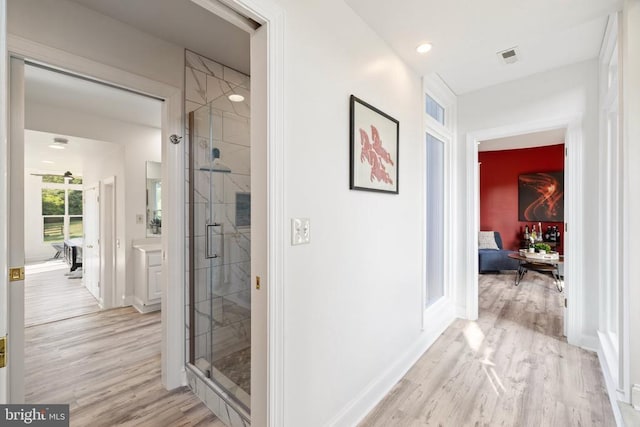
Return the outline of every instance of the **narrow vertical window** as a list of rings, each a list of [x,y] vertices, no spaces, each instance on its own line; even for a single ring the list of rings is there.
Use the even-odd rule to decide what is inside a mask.
[[[444,295],[444,182],[444,143],[427,132],[426,139],[426,213],[426,283],[427,290],[425,303],[427,308]]]

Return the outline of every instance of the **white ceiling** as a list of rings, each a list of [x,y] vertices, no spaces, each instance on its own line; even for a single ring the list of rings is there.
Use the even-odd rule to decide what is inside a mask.
[[[86,159],[99,159],[109,152],[113,150],[116,144],[112,143],[65,135],[29,130],[25,130],[25,167],[29,172],[34,171],[43,172],[48,171],[62,174],[66,171],[70,171],[75,175],[81,175],[85,168],[91,166],[85,164]],[[54,145],[53,141],[54,137],[63,137],[69,140],[63,150],[50,148],[49,145]],[[54,162],[52,163],[43,163],[43,160]]]
[[[566,129],[555,129],[546,131],[532,133],[496,139],[481,141],[478,147],[478,151],[493,151],[517,149],[537,147],[561,144],[565,143],[565,137]]]
[[[104,15],[108,16],[168,42],[184,47],[246,74],[250,75],[250,41],[249,34],[221,18],[207,11],[189,0],[72,0]]]
[[[606,25],[607,14],[621,7],[621,0],[539,0],[533,1],[515,0],[451,1],[433,0],[345,0],[419,75],[426,75],[437,72],[457,95],[576,62],[597,57]],[[502,64],[495,53],[515,46],[519,47],[521,61],[510,65]],[[434,48],[425,55],[418,54],[415,49],[421,42],[431,42]]]
[[[161,128],[161,114],[162,102],[157,100],[122,90],[41,68],[27,65],[25,69],[25,97],[27,104],[32,103],[43,104],[60,108],[79,111],[116,120],[157,128]]]
[[[161,128],[161,114],[162,102],[157,100],[119,89],[33,66],[25,65],[25,108],[27,112],[31,105],[42,104],[56,108],[88,114],[127,123],[155,128]],[[101,155],[113,149],[113,143],[78,137],[31,130],[25,130],[25,168],[43,171],[63,172],[69,170],[75,174],[81,173],[88,165],[84,164],[83,159],[99,159]],[[66,137],[69,141],[64,150],[49,149],[54,137]],[[52,161],[53,163],[43,163],[43,161]]]

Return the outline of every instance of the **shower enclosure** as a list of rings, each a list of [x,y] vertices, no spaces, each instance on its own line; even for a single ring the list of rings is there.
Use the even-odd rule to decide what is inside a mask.
[[[250,224],[250,167],[249,106],[248,91],[242,91],[244,100],[232,102],[229,96],[242,88],[223,86],[220,96],[189,114],[188,187],[188,214],[189,248],[188,270],[189,334],[188,361],[212,382],[211,386],[220,390],[228,397],[249,412],[250,400],[251,307],[250,294]]]

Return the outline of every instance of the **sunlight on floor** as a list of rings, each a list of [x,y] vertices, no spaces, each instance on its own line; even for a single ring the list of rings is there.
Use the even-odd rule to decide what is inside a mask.
[[[53,259],[52,260],[42,261],[27,264],[25,267],[26,274],[30,274],[39,273],[58,270],[68,268],[68,266],[63,259]]]
[[[485,336],[483,332],[475,322],[470,322],[465,328],[463,332],[466,339],[468,345],[474,352],[478,352],[484,340]]]
[[[481,361],[483,370],[491,386],[495,393],[499,396],[501,392],[506,392],[506,390],[498,375],[495,370],[495,363],[491,361],[491,357],[494,352],[494,349],[486,347],[484,351],[484,357]]]
[[[483,352],[483,357],[480,361],[483,370],[495,394],[499,396],[501,392],[505,392],[506,390],[494,368],[495,363],[491,361],[491,357],[495,350],[487,346]],[[477,324],[476,322],[469,322],[463,331],[466,340],[468,345],[474,352],[478,353],[480,350],[485,339],[485,335]]]

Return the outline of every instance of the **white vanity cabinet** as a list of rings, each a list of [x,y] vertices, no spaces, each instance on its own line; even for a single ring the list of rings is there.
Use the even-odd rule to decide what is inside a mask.
[[[162,290],[161,283],[162,268],[161,263],[161,248],[160,244],[142,244],[138,245],[134,245],[134,278],[135,290],[133,306],[142,313],[160,310]]]

